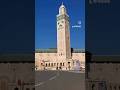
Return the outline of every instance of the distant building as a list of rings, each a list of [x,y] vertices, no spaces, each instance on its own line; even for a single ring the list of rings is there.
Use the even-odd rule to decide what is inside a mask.
[[[30,53],[30,55],[28,54],[19,54],[13,53],[15,54],[0,54],[0,90],[35,90],[35,79],[34,70],[35,72],[34,67],[35,67],[34,64],[34,59]]]
[[[86,66],[86,90],[120,90],[120,78],[119,80],[120,72],[120,56],[118,55],[119,56],[107,55],[96,55],[92,56],[87,58],[89,59],[86,59],[86,63],[87,61]]]
[[[35,57],[36,70],[73,70],[77,69],[75,70],[80,70],[80,68],[84,68],[85,66],[85,52],[84,50],[76,49],[71,49],[70,44],[70,34],[69,17],[67,13],[67,11],[64,5],[62,4],[59,9],[59,14],[57,16],[57,49],[46,49],[44,50],[40,49],[36,50]]]

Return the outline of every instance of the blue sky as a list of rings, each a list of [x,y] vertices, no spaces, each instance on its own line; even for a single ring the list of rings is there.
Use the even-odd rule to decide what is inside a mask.
[[[35,0],[35,48],[56,48],[57,46],[57,37],[56,16],[58,13],[59,8],[62,3],[63,2],[67,10],[67,12],[70,18],[70,31],[71,47],[74,48],[85,48],[85,0]],[[78,22],[79,22],[81,21],[81,28],[79,27],[74,27],[72,26],[80,25]]]

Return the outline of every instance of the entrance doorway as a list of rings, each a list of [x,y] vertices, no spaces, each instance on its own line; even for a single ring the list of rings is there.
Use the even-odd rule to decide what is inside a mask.
[[[71,65],[70,67],[70,62],[68,62],[68,68],[70,71]]]

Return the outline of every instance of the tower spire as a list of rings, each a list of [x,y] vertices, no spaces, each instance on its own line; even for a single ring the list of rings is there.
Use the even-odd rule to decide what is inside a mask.
[[[59,14],[66,14],[66,9],[63,3],[63,1],[59,9]]]
[[[63,6],[63,1],[62,4]]]

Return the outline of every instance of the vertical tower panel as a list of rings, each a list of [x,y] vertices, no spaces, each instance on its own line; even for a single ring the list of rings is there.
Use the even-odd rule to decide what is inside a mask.
[[[57,50],[58,56],[60,56],[62,58],[67,59],[71,58],[71,53],[70,42],[70,38],[69,23],[69,15],[68,17],[67,12],[65,6],[62,4],[59,9],[59,14],[57,16]]]

